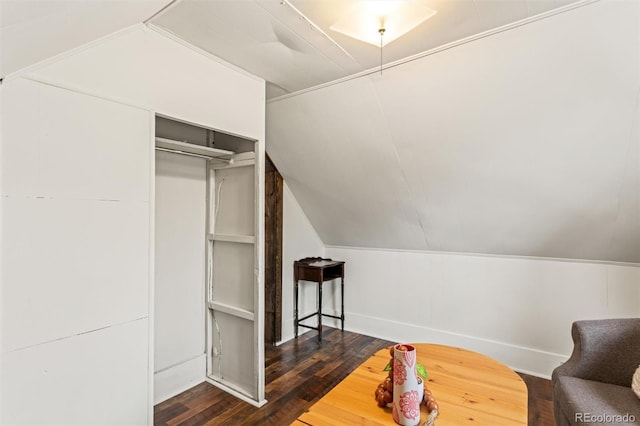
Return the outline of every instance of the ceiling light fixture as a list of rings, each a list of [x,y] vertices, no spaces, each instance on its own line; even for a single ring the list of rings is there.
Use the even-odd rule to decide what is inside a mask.
[[[329,28],[332,30],[381,48],[406,34],[438,12],[426,6],[424,0],[361,0],[354,3],[346,14]],[[381,38],[384,33],[384,40]]]
[[[383,37],[386,30],[384,27],[380,27],[378,31],[380,35],[380,75],[382,75],[383,65]]]

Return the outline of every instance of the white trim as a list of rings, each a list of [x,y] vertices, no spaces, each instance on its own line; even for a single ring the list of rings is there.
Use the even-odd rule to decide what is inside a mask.
[[[248,403],[253,406],[259,408],[267,403],[267,399],[256,400],[251,398],[235,388],[235,386],[230,383],[226,382],[218,382],[215,378],[207,377],[206,381],[222,390],[243,401]]]
[[[427,327],[394,321],[389,319],[373,317],[346,312],[345,330],[397,342],[424,342],[441,344],[468,349],[491,357],[515,370],[543,378],[549,379],[554,368],[562,364],[568,359],[567,355],[559,354],[468,335]]]
[[[255,213],[254,236],[242,235],[215,234],[215,219],[210,217],[210,225],[207,236],[209,248],[213,241],[228,241],[236,243],[247,243],[254,244],[253,251],[253,269],[254,273],[253,288],[254,298],[252,311],[212,300],[212,288],[208,283],[207,314],[209,331],[207,335],[207,380],[216,386],[258,407],[266,403],[264,399],[264,318],[264,305],[262,285],[262,258],[264,254],[263,248],[264,212],[264,182],[263,171],[264,165],[264,143],[254,139],[254,151],[241,153],[232,156],[233,164],[218,166],[210,163],[209,171],[211,191],[215,190],[215,181],[216,175],[212,170],[230,168],[242,166],[254,166],[254,205]],[[224,381],[218,382],[214,373],[213,364],[212,344],[213,340],[211,319],[214,311],[224,313],[253,322],[253,345],[254,353],[252,369],[253,382],[250,389],[244,389]],[[215,202],[215,193],[211,192],[209,196]]]
[[[255,208],[254,229],[255,240],[254,249],[254,310],[255,314],[254,329],[254,374],[256,399],[260,407],[265,401],[265,345],[264,338],[265,316],[264,273],[265,243],[264,233],[265,227],[265,139],[264,131],[265,126],[264,120],[261,125],[263,132],[260,139],[254,145],[253,160],[248,159],[244,161],[254,161],[254,192]],[[262,104],[262,121],[265,116],[265,104]]]
[[[582,0],[530,17],[526,18],[495,28],[476,34],[442,45],[432,49],[409,56],[383,65],[375,67],[328,82],[272,98],[266,101],[267,104],[279,101],[343,83],[352,80],[364,77],[414,61],[440,52],[506,31],[563,13],[597,2],[602,0]]]
[[[210,234],[208,238],[211,241],[232,242],[236,243],[253,244],[255,243],[255,236],[243,235],[239,235],[217,234]]]
[[[206,355],[202,353],[193,358],[175,365],[171,366],[159,371],[152,375],[155,382],[153,390],[154,395],[152,409],[154,405],[158,404],[187,390],[205,381],[206,373]]]
[[[206,255],[205,261],[206,265],[205,280],[205,290],[204,299],[206,309],[213,295],[213,244],[209,236],[213,235],[215,227],[214,212],[216,208],[216,200],[215,187],[216,182],[215,173],[207,166],[206,175],[207,182],[206,205],[206,232],[207,238],[205,251]],[[213,313],[205,309],[205,343],[206,365],[206,376],[213,374],[213,349],[214,318]]]
[[[194,154],[219,159],[219,158],[228,160],[234,153],[233,151],[219,149],[195,144],[184,141],[180,141],[159,137],[155,137],[155,146],[161,148]]]
[[[210,167],[215,170],[241,167],[256,166],[256,156],[255,152],[243,152],[236,154],[232,155],[228,163],[211,163]],[[252,141],[257,144],[257,141]]]
[[[55,80],[39,77],[32,75],[25,76],[20,77],[23,79],[69,91],[107,101],[117,103],[121,105],[127,106],[151,112],[153,113],[154,109],[147,105],[136,104],[117,97],[107,96],[98,92],[60,82]]]
[[[255,160],[249,159],[251,160],[247,160],[233,161],[228,164],[224,163],[212,163],[211,168],[215,170],[226,169],[241,167],[247,167],[254,166],[255,162]]]
[[[357,62],[355,58],[344,48],[327,33],[303,13],[288,0],[281,0],[279,4],[289,7],[305,24],[310,26],[312,29],[320,34],[334,46],[344,53],[348,57],[354,61]],[[262,4],[258,3],[269,15],[278,20],[289,29],[292,31],[297,32],[295,29],[281,20],[266,8]],[[336,62],[324,55],[329,60],[338,66]]]
[[[255,316],[253,312],[227,304],[219,302],[213,301],[208,303],[208,309],[213,310],[241,318],[251,321],[255,321]]]
[[[155,379],[154,375],[155,365],[155,151],[154,147],[155,133],[155,115],[149,111],[149,125],[150,129],[149,148],[149,170],[150,174],[149,191],[149,252],[148,307],[148,371],[149,378],[148,391],[148,408],[147,425],[152,426],[154,422],[154,417]]]
[[[632,267],[636,267],[640,268],[640,263],[601,260],[562,258],[520,255],[493,254],[489,253],[461,252],[440,251],[430,250],[411,249],[389,248],[380,248],[352,246],[330,245],[326,244],[324,249],[354,250],[361,251],[395,252],[421,254],[438,255],[450,255],[472,257],[484,257],[506,259],[546,261],[573,263],[603,264],[610,265]]]
[[[143,21],[144,25],[148,23],[154,19],[164,14],[168,11],[176,6],[181,0],[169,0],[167,4],[158,10],[149,17]]]

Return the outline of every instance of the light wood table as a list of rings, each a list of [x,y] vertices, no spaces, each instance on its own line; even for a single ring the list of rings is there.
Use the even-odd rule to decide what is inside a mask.
[[[431,390],[439,406],[439,414],[436,420],[436,426],[455,426],[472,425],[476,426],[527,425],[527,388],[521,378],[510,368],[486,356],[459,348],[430,344],[412,344],[417,348],[417,361],[426,367],[428,374],[427,387]],[[388,348],[379,351],[359,366],[353,372],[297,419],[292,425],[307,425],[317,426],[326,425],[395,425],[390,408],[379,408],[373,398],[377,385],[388,375],[383,370],[390,358]],[[422,405],[421,423],[425,421],[427,416],[426,408]]]

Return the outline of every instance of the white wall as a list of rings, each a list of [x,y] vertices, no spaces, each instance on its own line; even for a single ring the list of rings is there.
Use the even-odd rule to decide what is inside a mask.
[[[294,302],[293,267],[293,262],[304,257],[318,256],[325,257],[325,247],[312,226],[285,182],[283,190],[283,234],[282,275],[282,342],[289,340],[294,336],[293,322]],[[317,286],[311,283],[304,282],[299,285],[299,317],[315,311],[315,294]],[[331,309],[330,302],[332,298],[332,294],[326,294],[324,299],[327,304],[327,308]],[[299,328],[299,334],[305,333],[309,329]],[[328,289],[328,283],[324,287]]]
[[[345,329],[398,342],[431,342],[463,347],[489,355],[517,370],[548,378],[553,369],[568,358],[573,346],[570,333],[571,323],[576,320],[615,317],[637,317],[640,313],[640,266],[632,264],[595,263],[557,259],[472,255],[415,251],[324,246],[285,182],[284,198],[283,269],[283,341],[293,338],[293,261],[302,257],[316,255],[345,261]],[[315,311],[315,284],[301,284],[301,315]],[[327,311],[339,311],[339,291],[329,293],[329,285],[325,284],[324,306]],[[324,319],[324,324],[338,326],[340,322]]]
[[[634,262],[640,262],[640,139],[638,132],[640,72],[640,1],[602,0],[425,56],[376,73],[270,101],[267,106],[269,153],[323,241],[331,245]]]
[[[39,69],[29,72],[29,76],[57,85],[69,87],[85,92],[139,106],[176,119],[258,140],[264,140],[264,81],[219,62],[212,56],[185,46],[153,31],[142,24],[90,47],[78,51],[62,60],[48,64]]]
[[[325,256],[345,261],[346,329],[398,341],[433,341],[469,348],[492,356],[519,370],[546,376],[571,353],[570,323],[579,319],[638,315],[640,311],[640,268],[597,261],[639,262],[640,250],[640,153],[638,89],[640,85],[639,2],[603,0],[434,53],[374,74],[340,82],[271,101],[267,105],[269,154],[325,245]],[[558,258],[587,259],[566,262]]]
[[[206,181],[206,160],[162,152],[156,152],[155,174],[155,280],[154,403],[159,403],[203,381],[206,375],[205,340],[205,247],[207,186]]]
[[[22,79],[16,79],[2,85],[1,186],[2,205],[0,274],[1,300],[0,424],[144,424],[149,422],[148,397],[149,320],[150,304],[149,296],[150,184],[151,169],[150,148],[152,116],[146,111]]]
[[[264,81],[226,65],[139,25],[29,70],[25,77],[47,83],[39,84],[14,73],[2,83],[1,195],[0,262],[2,375],[1,379],[0,424],[150,424],[153,420],[153,268],[152,199],[149,194],[153,184],[153,115],[157,113],[258,140],[255,164],[261,176],[264,169]],[[258,297],[256,315],[261,324],[263,314],[262,259],[259,255],[255,272]],[[257,229],[264,230],[264,199],[258,199]],[[44,400],[56,410],[33,410],[33,400]],[[264,389],[262,372],[255,374],[259,395]],[[264,179],[258,179],[257,193],[264,194]],[[256,246],[263,247],[263,234],[256,235]],[[256,365],[263,365],[263,354],[256,354]]]
[[[487,354],[522,372],[528,372],[545,377],[570,354],[572,347],[570,332],[571,323],[576,320],[610,317],[636,317],[640,311],[640,266],[526,258],[466,255],[334,247],[327,246],[326,255],[346,262],[346,329],[399,342],[432,342],[459,346]]]

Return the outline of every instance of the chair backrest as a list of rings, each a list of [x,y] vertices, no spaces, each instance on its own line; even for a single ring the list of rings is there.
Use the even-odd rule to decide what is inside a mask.
[[[572,327],[572,335],[574,343],[574,353],[571,357],[577,356],[580,365],[579,376],[586,379],[626,386],[630,386],[634,371],[640,366],[640,318],[628,318],[626,319],[609,319],[576,321]]]

